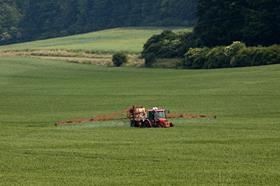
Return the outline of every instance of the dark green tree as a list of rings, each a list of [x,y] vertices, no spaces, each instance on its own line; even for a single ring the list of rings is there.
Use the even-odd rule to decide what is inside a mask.
[[[243,39],[246,43],[253,45],[259,45],[257,44],[265,45],[278,44],[280,43],[280,39],[279,35],[280,31],[280,0],[255,0],[253,1],[248,1],[248,7],[246,13],[245,21],[244,25],[242,29]]]
[[[248,1],[240,0],[199,0],[198,5],[198,21],[194,30],[196,35],[197,35],[205,46],[227,45],[234,41],[242,41],[249,45],[269,45],[279,43],[280,39],[279,35],[280,31],[280,18],[279,14],[280,10],[280,0],[246,0]]]
[[[126,54],[121,52],[119,53],[117,53],[113,55],[112,60],[113,64],[115,67],[119,67],[128,62],[128,58]]]
[[[18,27],[21,17],[21,15],[17,8],[17,7],[14,1],[10,0],[1,0],[0,3],[0,43],[5,43],[11,40],[15,40],[21,37],[19,26]]]

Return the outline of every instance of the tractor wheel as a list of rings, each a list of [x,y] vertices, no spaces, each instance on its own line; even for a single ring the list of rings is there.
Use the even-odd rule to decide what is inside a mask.
[[[141,127],[141,123],[139,122],[135,122],[135,127],[140,128]]]
[[[147,120],[144,122],[147,128],[152,128],[152,125],[150,121],[148,120]]]
[[[131,127],[135,127],[135,122],[133,121],[131,121],[130,125]]]
[[[159,123],[158,126],[160,128],[166,128],[164,124]]]
[[[147,127],[145,122],[141,122],[141,128],[146,128]]]

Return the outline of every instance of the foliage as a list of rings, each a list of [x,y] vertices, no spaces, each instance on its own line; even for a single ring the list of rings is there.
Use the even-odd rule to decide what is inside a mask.
[[[189,49],[185,56],[185,60],[184,65],[186,68],[197,69],[203,67],[206,60],[206,56],[208,49],[209,48],[193,48]]]
[[[149,54],[145,55],[145,59],[144,57],[145,63],[145,67],[153,67],[153,66],[157,61],[155,54],[151,53],[147,53]]]
[[[270,56],[274,56],[274,54],[266,55],[262,49],[252,52],[243,52],[242,56],[235,56],[237,51],[241,51],[242,48],[245,48],[245,42],[248,46],[261,44],[262,45],[280,44],[279,32],[280,24],[280,18],[279,14],[280,10],[280,2],[277,0],[270,0],[266,1],[258,0],[254,1],[228,0],[223,1],[219,0],[216,1],[200,0],[198,2],[198,20],[193,33],[188,33],[178,34],[166,31],[159,35],[156,35],[150,38],[144,46],[142,54],[144,56],[152,52],[157,58],[172,58],[183,57],[186,51],[192,48],[205,47],[210,47],[223,45],[231,45],[223,51],[224,49],[220,47],[211,49],[208,53],[206,48],[202,50],[190,50],[188,54],[189,58],[185,63],[185,66],[190,66],[193,68],[220,68],[224,67],[235,66],[239,63],[241,59],[245,60],[244,57],[257,55],[252,53],[262,53],[258,54],[264,61],[273,60]],[[196,58],[193,62],[192,59],[197,52],[201,52],[207,55],[205,56]],[[269,62],[252,62],[252,64],[266,64]],[[230,44],[234,41],[243,41],[243,43],[236,43]],[[243,63],[243,65],[248,66],[249,64]]]
[[[190,46],[194,47],[194,42],[192,38],[192,33],[188,32],[180,32],[176,33],[169,30],[165,30],[160,34],[154,35],[145,43],[144,48],[142,52],[142,55],[145,59],[147,55],[151,55],[155,56],[157,58],[172,58],[183,57],[185,53],[185,52]]]
[[[280,64],[280,46],[276,45],[268,47],[248,47],[243,43],[239,42],[235,42],[230,45],[225,47],[203,48],[199,48],[189,49],[185,56],[184,63],[184,68],[199,69],[204,68],[209,69],[218,68],[237,67],[254,66],[274,64]]]
[[[266,65],[273,64],[279,64],[280,62],[280,46],[278,45],[273,45],[275,46],[267,47],[259,47],[243,48],[243,49],[239,51],[237,55],[231,59],[231,66],[235,67],[254,66]]]
[[[195,32],[201,40],[204,46],[208,46],[227,45],[235,41],[239,40],[244,42],[248,45],[263,45],[280,44],[280,39],[279,35],[280,29],[280,0],[256,0],[252,1],[234,0],[219,0],[215,1],[203,0],[199,0],[198,5],[198,21],[194,30]]]
[[[243,43],[239,41],[236,41],[234,42],[230,45],[226,47],[225,47],[224,51],[226,56],[230,57],[234,57],[239,51],[247,47],[246,46],[244,43]]]
[[[10,0],[1,0],[0,3],[0,43],[5,43],[11,40],[15,40],[21,37],[21,33],[18,27],[19,26],[19,22],[21,18],[21,14],[19,12],[14,1]]]
[[[178,49],[179,53],[178,51],[178,56],[176,57],[183,57],[185,53],[186,50],[187,52],[190,48],[194,48],[203,47],[203,46],[200,39],[198,38],[197,34],[196,34],[193,32],[184,32],[186,33],[181,32],[180,38],[181,44]]]
[[[126,54],[121,52],[114,54],[112,58],[112,63],[113,61],[114,66],[119,67],[128,62],[128,58]]]
[[[45,1],[30,0],[0,0],[0,43],[23,40],[29,40],[54,37],[87,32],[114,27],[143,26],[192,26],[197,21],[192,41],[199,41],[200,45],[209,47],[221,45],[228,45],[234,41],[238,40],[250,45],[262,45],[266,46],[280,43],[279,31],[280,25],[280,4],[279,0],[257,0],[253,1],[231,0],[218,0],[214,1],[202,0],[129,0],[125,1],[121,0],[52,0]],[[191,43],[192,47],[199,47],[191,42],[186,43]]]

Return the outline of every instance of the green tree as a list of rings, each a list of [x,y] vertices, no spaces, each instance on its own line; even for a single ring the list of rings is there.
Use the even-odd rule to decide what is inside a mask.
[[[18,25],[21,17],[21,15],[18,10],[14,1],[10,0],[4,0],[0,1],[0,43],[6,42],[14,39],[14,40],[19,38],[21,35]]]
[[[185,52],[185,50],[182,51],[181,47],[183,46],[181,36],[181,34],[177,34],[169,30],[165,30],[167,31],[164,31],[160,34],[152,36],[145,44],[144,47],[142,54],[143,57],[146,58],[146,56],[150,56],[152,53],[155,57],[160,58],[171,58],[176,57],[183,56]],[[181,55],[180,52],[184,52]]]
[[[194,30],[196,34],[205,46],[227,45],[234,41],[242,41],[250,45],[268,45],[280,43],[280,39],[279,35],[280,31],[280,0],[252,0],[248,1],[240,0],[217,0],[213,1],[205,0],[198,0],[198,21]]]
[[[113,55],[112,60],[114,66],[119,67],[128,62],[128,58],[126,54],[121,52],[119,53],[117,53]]]
[[[280,43],[280,39],[279,35],[280,31],[280,0],[255,0],[253,1],[248,1],[248,7],[245,21],[244,26],[242,29],[243,36],[243,40],[247,43],[252,45],[256,45],[260,44],[265,45],[277,44]]]

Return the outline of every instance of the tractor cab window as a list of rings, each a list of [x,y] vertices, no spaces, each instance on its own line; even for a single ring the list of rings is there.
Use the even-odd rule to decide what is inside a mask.
[[[148,113],[148,117],[150,120],[154,119],[154,112],[153,111],[149,111]]]
[[[158,118],[166,118],[166,115],[164,111],[159,111],[161,112],[157,112]]]
[[[166,115],[164,111],[151,111],[149,112],[148,113],[148,117],[149,119],[154,120],[154,119],[157,120],[161,118],[166,118]]]

